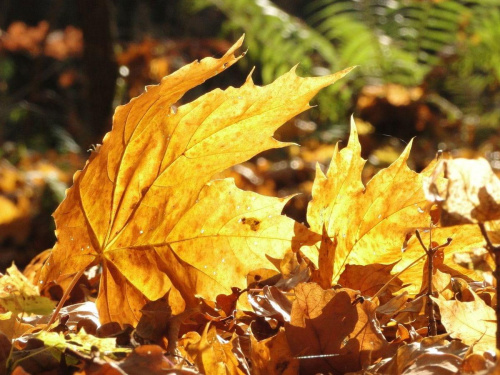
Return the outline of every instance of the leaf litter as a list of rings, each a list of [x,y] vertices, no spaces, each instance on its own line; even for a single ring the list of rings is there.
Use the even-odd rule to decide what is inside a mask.
[[[250,76],[241,88],[217,89],[191,102],[172,109],[184,93],[237,62],[242,57],[234,54],[242,44],[242,38],[222,57],[199,60],[164,78],[161,83],[115,111],[112,131],[106,135],[98,152],[93,152],[83,170],[74,175],[74,184],[55,213],[57,242],[40,270],[39,259],[28,269],[34,284],[14,268],[0,278],[2,289],[0,326],[2,373],[137,374],[141,373],[234,374],[363,373],[397,374],[432,373],[491,373],[495,365],[494,348],[496,291],[483,280],[484,273],[453,262],[454,254],[470,253],[485,246],[484,232],[476,225],[464,224],[448,227],[435,216],[434,200],[445,210],[452,210],[454,190],[449,187],[445,197],[439,189],[446,185],[434,163],[418,174],[406,167],[411,142],[395,162],[377,174],[365,185],[360,181],[364,162],[354,120],[346,148],[335,147],[328,172],[317,169],[307,216],[309,227],[280,214],[289,198],[268,197],[238,189],[231,179],[215,180],[212,176],[267,149],[289,146],[271,137],[278,127],[304,110],[317,92],[346,75],[350,69],[325,77],[299,78],[293,69],[264,88],[254,85]],[[428,243],[430,250],[450,238],[452,242],[439,252],[431,268],[419,242]],[[429,334],[429,314],[425,307],[428,300],[434,301],[438,335]],[[471,221],[468,212],[486,200],[479,198],[459,213]],[[496,215],[482,212],[480,218],[497,219]],[[49,298],[60,302],[52,317],[54,303]],[[427,279],[433,281],[430,297]],[[449,176],[448,183],[460,186]],[[496,191],[487,187],[479,191]]]

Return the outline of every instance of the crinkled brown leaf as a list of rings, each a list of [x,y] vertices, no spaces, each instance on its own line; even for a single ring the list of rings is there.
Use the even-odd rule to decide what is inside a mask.
[[[316,283],[302,283],[295,288],[296,299],[293,303],[290,323],[285,325],[286,336],[293,356],[311,356],[334,355],[325,357],[309,358],[300,361],[301,372],[309,374],[320,373],[344,373],[358,370],[388,352],[389,346],[380,329],[376,316],[376,304],[367,300],[362,303],[353,304],[356,292],[348,289],[324,290]]]
[[[266,254],[277,258],[290,248],[296,250],[303,244],[316,242],[317,238],[304,227],[279,214],[288,200],[266,197],[241,191],[229,180],[214,181],[207,185],[213,175],[262,151],[288,145],[274,139],[272,135],[281,124],[310,107],[308,102],[320,89],[333,83],[350,70],[324,77],[302,78],[296,76],[294,69],[266,87],[255,86],[250,76],[241,88],[215,90],[177,109],[173,106],[186,92],[229,67],[239,59],[233,54],[243,44],[241,39],[220,59],[208,58],[195,62],[164,78],[158,86],[148,87],[148,91],[115,111],[112,131],[106,135],[99,151],[93,154],[83,170],[75,175],[74,184],[54,214],[58,241],[41,273],[41,280],[46,283],[53,280],[60,282],[92,264],[101,263],[103,272],[97,304],[102,322],[113,321],[135,324],[139,319],[141,307],[149,300],[156,300],[170,290],[170,301],[174,314],[184,310],[184,303],[194,306],[196,295],[214,299],[216,295],[228,292],[230,287],[244,288],[246,275],[249,271],[269,265]]]
[[[462,363],[462,358],[468,347],[456,340],[451,342],[444,340],[442,335],[423,339],[421,342],[415,342],[399,347],[395,355],[388,360],[374,365],[364,371],[374,374],[394,375],[405,374],[428,374],[449,375],[457,373]]]
[[[284,294],[276,286],[265,286],[262,291],[262,294],[256,294],[248,293],[248,299],[250,304],[258,316],[263,317],[273,317],[284,322],[285,321],[290,321],[290,316],[292,304]]]

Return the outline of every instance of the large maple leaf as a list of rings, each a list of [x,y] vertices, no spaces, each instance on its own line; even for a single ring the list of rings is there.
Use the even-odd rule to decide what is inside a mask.
[[[326,175],[318,168],[312,191],[313,198],[308,207],[307,218],[312,230],[322,234],[322,242],[316,246],[317,251],[310,247],[303,251],[319,265],[319,272],[315,279],[325,288],[337,281],[347,265],[390,264],[402,259],[393,269],[393,273],[400,271],[413,263],[412,267],[404,272],[400,277],[403,282],[411,284],[410,293],[419,293],[422,277],[422,270],[425,260],[422,256],[424,252],[414,235],[419,228],[425,241],[429,240],[430,214],[431,205],[427,202],[423,188],[423,180],[432,173],[435,163],[433,163],[420,173],[413,172],[407,165],[412,142],[409,143],[399,158],[388,167],[379,172],[364,186],[361,180],[361,174],[366,161],[361,156],[361,149],[354,120],[352,122],[348,145],[340,151],[337,145]],[[478,275],[453,263],[451,255],[456,252],[483,245],[484,241],[478,228],[469,227],[465,234],[453,228],[432,228],[432,240],[444,244],[449,237],[455,240],[445,250],[447,264],[454,274]]]
[[[193,304],[197,295],[212,298],[234,286],[244,287],[246,272],[269,265],[265,255],[281,256],[286,250],[311,241],[313,236],[302,226],[280,214],[287,199],[270,198],[238,190],[230,180],[216,181],[207,185],[213,175],[264,150],[286,146],[272,137],[274,131],[286,121],[310,107],[308,102],[320,89],[333,83],[346,74],[347,70],[328,76],[313,78],[301,78],[291,71],[264,88],[255,86],[250,76],[242,87],[213,91],[188,104],[175,108],[174,104],[189,90],[234,64],[239,58],[234,53],[242,44],[241,38],[221,59],[207,58],[195,62],[164,78],[158,86],[148,87],[146,92],[115,111],[112,131],[106,135],[99,151],[93,154],[83,170],[75,175],[73,187],[68,190],[66,198],[55,212],[57,242],[41,273],[41,283],[54,281],[62,283],[93,264],[102,265],[102,276],[97,304],[102,322],[111,321],[136,323],[140,315],[139,310],[147,300],[155,300],[169,293],[174,313],[181,311],[185,303]]]

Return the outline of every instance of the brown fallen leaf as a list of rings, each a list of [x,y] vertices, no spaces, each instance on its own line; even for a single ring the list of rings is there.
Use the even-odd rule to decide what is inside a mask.
[[[262,294],[248,294],[248,299],[257,316],[264,317],[272,317],[283,322],[290,321],[290,316],[292,304],[286,296],[275,286],[265,286],[263,289]]]
[[[142,345],[142,346],[135,348],[133,352],[128,356],[124,362],[119,364],[119,366],[127,375],[141,375],[145,373],[150,374],[164,374],[165,370],[173,367],[172,363],[170,362],[164,357],[162,348],[156,345]]]
[[[458,373],[462,362],[462,358],[467,350],[467,346],[455,340],[450,342],[444,339],[445,334],[440,336],[428,337],[419,342],[415,342],[399,347],[395,355],[387,361],[382,361],[365,369],[363,373],[391,375],[408,374],[427,374],[449,375]]]
[[[299,360],[294,358],[291,354],[283,327],[275,336],[259,341],[252,335],[250,336],[251,342],[251,348],[250,357],[252,361],[252,373],[256,375],[293,375],[299,373]]]
[[[270,265],[265,255],[278,258],[290,249],[298,250],[301,246],[317,242],[318,238],[305,227],[280,214],[287,200],[262,196],[237,189],[231,180],[219,180],[208,183],[213,175],[268,149],[287,146],[271,137],[281,124],[310,107],[308,102],[320,89],[333,83],[348,73],[349,69],[329,76],[310,78],[299,78],[294,69],[264,88],[255,86],[250,76],[241,88],[212,91],[190,103],[177,108],[173,106],[186,92],[239,61],[234,53],[242,44],[241,38],[221,59],[207,58],[193,63],[164,78],[158,86],[149,87],[148,91],[115,111],[112,131],[105,136],[101,148],[93,154],[83,170],[75,174],[73,187],[68,190],[66,198],[54,213],[58,241],[41,272],[41,283],[55,281],[68,287],[68,280],[91,265],[100,264],[103,270],[97,304],[102,322],[114,321],[137,324],[142,306],[149,300],[156,300],[168,292],[173,313],[178,314],[187,306],[195,306],[197,296],[213,299],[233,287],[245,288],[245,277],[249,271]]]
[[[466,345],[474,345],[474,352],[495,351],[496,343],[495,339],[496,327],[496,321],[495,310],[489,306],[473,292],[475,300],[470,302],[462,302],[457,300],[447,301],[436,298],[432,298],[439,308],[442,323],[451,337],[461,339]]]
[[[285,332],[293,357],[318,356],[318,358],[305,358],[300,360],[301,373],[313,374],[318,373],[343,373],[357,371],[375,361],[383,355],[387,355],[390,348],[380,329],[376,316],[376,304],[367,300],[361,303],[352,304],[357,292],[349,289],[325,290],[315,283],[302,283],[295,288],[296,298],[292,306],[291,321],[285,325]]]
[[[171,309],[167,302],[163,300],[157,300],[146,304],[141,310],[142,314],[141,318],[138,323],[136,328],[135,333],[140,339],[144,340],[148,343],[159,343],[162,337],[166,335],[169,322],[171,315]]]

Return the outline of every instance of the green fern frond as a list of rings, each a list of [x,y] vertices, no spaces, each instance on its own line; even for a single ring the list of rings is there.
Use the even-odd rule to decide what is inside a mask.
[[[214,5],[228,17],[228,23],[225,30],[231,30],[237,33],[245,33],[250,57],[262,64],[262,78],[265,83],[271,82],[279,75],[288,70],[300,60],[301,70],[309,72],[317,65],[327,66],[338,59],[337,53],[327,39],[299,19],[292,16],[280,9],[268,0],[249,1],[245,0],[204,0]]]
[[[246,33],[245,43],[248,47],[248,54],[253,63],[259,66],[257,73],[260,73],[263,83],[269,83],[299,63],[300,74],[317,75],[327,74],[347,67],[342,61],[340,54],[326,37],[300,19],[292,16],[276,6],[270,0],[195,0],[198,2],[209,3],[216,7],[226,15],[228,19],[224,26],[224,32],[239,35]],[[321,116],[336,120],[344,112],[339,112],[332,105],[322,106]],[[334,89],[323,91],[320,95],[332,97],[339,89],[336,85]]]

